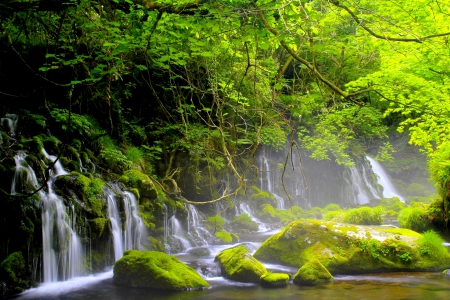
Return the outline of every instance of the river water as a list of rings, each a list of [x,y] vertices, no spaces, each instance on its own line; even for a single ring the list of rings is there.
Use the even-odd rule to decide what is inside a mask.
[[[257,284],[242,283],[231,281],[220,276],[220,270],[214,261],[214,256],[221,251],[234,245],[209,245],[211,246],[194,247],[175,255],[182,261],[194,268],[210,283],[211,287],[203,290],[175,292],[144,289],[140,288],[118,287],[113,284],[113,270],[108,270],[103,273],[85,277],[77,277],[64,282],[58,282],[43,284],[36,288],[29,290],[13,298],[19,300],[38,300],[76,300],[80,299],[105,300],[131,300],[164,299],[194,300],[245,299],[309,299],[313,300],[334,299],[372,299],[376,300],[387,299],[425,299],[429,300],[440,299],[449,299],[450,283],[450,276],[445,276],[438,272],[396,273],[353,275],[335,275],[335,279],[332,283],[315,286],[301,286],[290,284],[284,288],[270,289],[264,288]],[[251,252],[256,250],[263,240],[277,232],[275,231],[240,236]],[[279,265],[265,264],[268,269],[274,272],[296,273],[297,268]]]

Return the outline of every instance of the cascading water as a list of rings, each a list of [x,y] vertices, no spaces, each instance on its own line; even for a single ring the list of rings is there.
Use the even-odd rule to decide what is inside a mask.
[[[15,114],[6,114],[5,117],[0,119],[1,122],[3,123],[7,123],[8,126],[10,131],[10,136],[13,137],[15,136],[16,132],[15,132],[17,127],[18,121],[18,116]]]
[[[63,168],[58,160],[54,165],[51,173],[51,177],[47,184],[47,193],[43,189],[38,192],[40,202],[42,222],[43,246],[43,282],[52,282],[67,279],[82,275],[83,271],[80,262],[83,256],[83,248],[74,228],[76,223],[76,215],[73,207],[68,208],[64,205],[63,200],[54,193],[52,187],[55,178],[68,173]],[[11,194],[16,194],[21,184],[26,184],[35,189],[39,188],[39,184],[34,171],[30,166],[25,166],[26,153],[20,150],[15,157],[16,169],[11,189]],[[49,155],[43,148],[42,152],[48,160],[55,161],[57,157]],[[27,176],[23,178],[23,173]]]
[[[374,172],[377,176],[377,180],[379,184],[383,186],[383,197],[386,198],[397,197],[402,201],[404,201],[404,199],[396,190],[394,186],[390,180],[388,175],[383,168],[377,161],[372,158],[368,156],[366,156],[367,159],[370,163]]]
[[[199,213],[197,209],[194,205],[190,204],[187,204],[188,218],[188,234],[193,241],[196,245],[197,246],[204,245],[208,245],[208,241],[211,237],[211,235],[207,229],[203,226],[201,224],[199,218]]]
[[[268,191],[273,194],[277,203],[277,207],[275,208],[281,209],[285,209],[285,200],[281,197],[275,193],[274,183],[274,179],[276,174],[274,172],[276,171],[271,171],[270,167],[269,162],[265,154],[263,154],[260,158],[260,189]]]
[[[43,266],[44,282],[52,282],[60,280],[65,280],[84,274],[80,262],[83,257],[83,249],[80,241],[74,229],[76,222],[74,209],[72,207],[72,218],[67,215],[68,210],[65,206],[62,199],[53,192],[52,186],[56,177],[67,174],[58,160],[54,165],[51,178],[47,184],[48,194],[42,191],[39,193],[41,201],[43,241]],[[43,148],[42,151],[44,156],[51,161],[55,161],[56,157],[48,154]]]
[[[108,216],[110,220],[113,238],[114,253],[115,257],[115,262],[123,256],[123,251],[122,226],[119,211],[117,207],[115,196],[113,192],[109,189],[105,189],[105,194],[107,198],[108,204]]]
[[[117,198],[114,192],[109,189],[105,189],[105,193],[108,203],[108,214],[111,224],[113,240],[115,260],[120,259],[123,255],[123,251],[133,249],[141,249],[141,238],[144,232],[144,225],[142,220],[138,214],[138,209],[136,197],[131,193],[126,191],[122,193],[123,204],[125,217],[125,221],[123,224],[120,216],[120,212],[117,203]]]
[[[138,214],[138,209],[137,200],[135,196],[130,192],[124,191],[124,206],[126,218],[125,226],[124,239],[124,250],[135,249],[141,249],[141,237],[145,229],[144,225],[142,220]]]

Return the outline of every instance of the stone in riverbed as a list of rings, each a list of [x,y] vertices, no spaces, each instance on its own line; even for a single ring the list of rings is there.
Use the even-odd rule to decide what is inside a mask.
[[[244,282],[259,282],[261,276],[267,273],[267,271],[263,264],[262,264],[249,253],[247,248],[243,245],[239,245],[239,246],[232,248],[224,250],[215,257],[215,261],[219,262],[221,269],[222,276],[235,281]]]
[[[279,273],[268,273],[266,274],[265,274],[260,277],[260,281],[262,286],[268,288],[277,288],[284,287],[288,285],[290,279],[290,275],[289,274]]]
[[[344,274],[352,274],[378,272],[417,271],[438,271],[450,267],[450,253],[439,244],[434,246],[433,250],[424,243],[425,235],[407,229],[395,228],[388,228],[381,226],[372,226],[354,225],[318,220],[299,220],[291,223],[285,229],[266,240],[255,253],[254,257],[261,261],[300,267],[311,260],[316,259],[333,274],[337,273]]]
[[[294,275],[293,282],[297,284],[304,285],[313,285],[326,282],[329,282],[333,280],[333,276],[329,272],[320,262],[319,260],[315,259],[308,262],[300,268],[296,274]]]
[[[122,258],[117,261],[114,266],[114,283],[118,285],[134,287],[140,287],[171,290],[187,290],[200,289],[206,287],[210,286],[195,270],[181,262],[176,257],[168,255],[162,252],[154,251],[143,252],[136,250],[126,250]]]

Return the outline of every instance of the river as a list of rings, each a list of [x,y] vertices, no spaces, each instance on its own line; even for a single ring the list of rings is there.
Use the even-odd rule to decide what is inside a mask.
[[[369,274],[359,275],[335,275],[334,282],[315,286],[299,286],[291,283],[284,288],[268,289],[252,283],[242,283],[231,281],[222,277],[219,269],[214,260],[215,255],[224,249],[234,246],[232,245],[216,245],[212,246],[193,247],[175,255],[181,260],[197,270],[210,283],[211,287],[203,290],[177,292],[153,290],[138,288],[120,287],[113,284],[113,270],[108,270],[102,273],[85,277],[77,277],[64,282],[59,282],[43,284],[37,288],[31,289],[10,299],[25,300],[74,300],[83,299],[98,300],[102,299],[114,300],[175,299],[184,300],[193,299],[198,300],[205,299],[209,300],[230,299],[305,299],[311,300],[320,299],[372,299],[376,300],[387,299],[434,299],[448,299],[450,287],[450,276],[445,276],[438,272],[396,273]],[[255,251],[262,241],[277,231],[255,233],[242,237],[250,251]],[[265,264],[270,271],[294,274],[298,270],[288,266]]]

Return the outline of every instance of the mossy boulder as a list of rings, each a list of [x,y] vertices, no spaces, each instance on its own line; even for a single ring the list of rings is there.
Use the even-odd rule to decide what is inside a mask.
[[[29,275],[26,269],[25,261],[21,252],[15,252],[11,254],[5,259],[1,262],[0,267],[0,281],[6,282],[6,294],[14,294],[19,293],[26,289],[30,287]]]
[[[302,285],[312,285],[332,281],[333,277],[329,271],[321,264],[319,260],[313,259],[302,266],[294,276],[293,281],[294,283]]]
[[[210,286],[193,268],[186,265],[173,256],[168,255],[162,252],[154,251],[143,252],[136,250],[126,250],[122,258],[115,263],[114,268],[114,283],[118,285],[133,287],[138,287],[171,290],[184,290],[199,289]]]
[[[257,214],[260,219],[272,222],[278,222],[280,221],[280,217],[277,215],[277,211],[276,210],[272,205],[266,203],[261,205],[257,212]]]
[[[275,205],[277,203],[273,194],[267,191],[264,191],[260,189],[255,186],[251,186],[252,190],[251,199],[260,204],[265,204],[263,203],[271,204]]]
[[[75,194],[77,199],[73,201],[82,208],[90,212],[94,217],[103,217],[103,208],[105,207],[104,192],[105,182],[99,178],[91,178],[77,172],[72,172],[67,175],[58,176],[55,183],[57,191],[60,194],[66,195],[70,197]]]
[[[261,263],[250,254],[245,246],[239,244],[239,246],[224,250],[215,257],[215,261],[219,263],[221,270],[222,276],[235,281],[244,282],[259,282],[262,275],[266,274],[268,272],[262,263]]]
[[[277,288],[284,287],[288,285],[290,279],[290,275],[289,274],[279,273],[268,273],[266,274],[265,274],[260,277],[260,281],[262,286],[268,288]]]
[[[137,194],[141,197],[146,197],[151,199],[155,199],[158,195],[157,196],[157,191],[152,181],[149,176],[137,170],[128,170],[120,177],[119,181],[126,185],[126,186],[130,188],[134,188],[138,190]]]
[[[215,235],[219,240],[227,244],[228,244],[232,243],[233,239],[233,238],[230,233],[222,231],[218,231],[220,232],[216,232]]]
[[[266,240],[255,253],[254,257],[262,261],[284,264],[299,267],[314,259],[318,259],[331,273],[350,274],[377,272],[402,271],[429,271],[442,270],[450,266],[450,256],[447,250],[442,249],[445,255],[441,255],[437,258],[429,254],[421,243],[422,235],[411,230],[378,226],[351,225],[326,221],[312,220],[299,220],[291,223],[283,230]],[[446,248],[442,245],[436,245],[439,247]]]
[[[252,219],[248,214],[245,213],[240,215],[230,222],[231,225],[236,232],[249,232],[256,231],[259,229],[259,225],[254,221]]]

